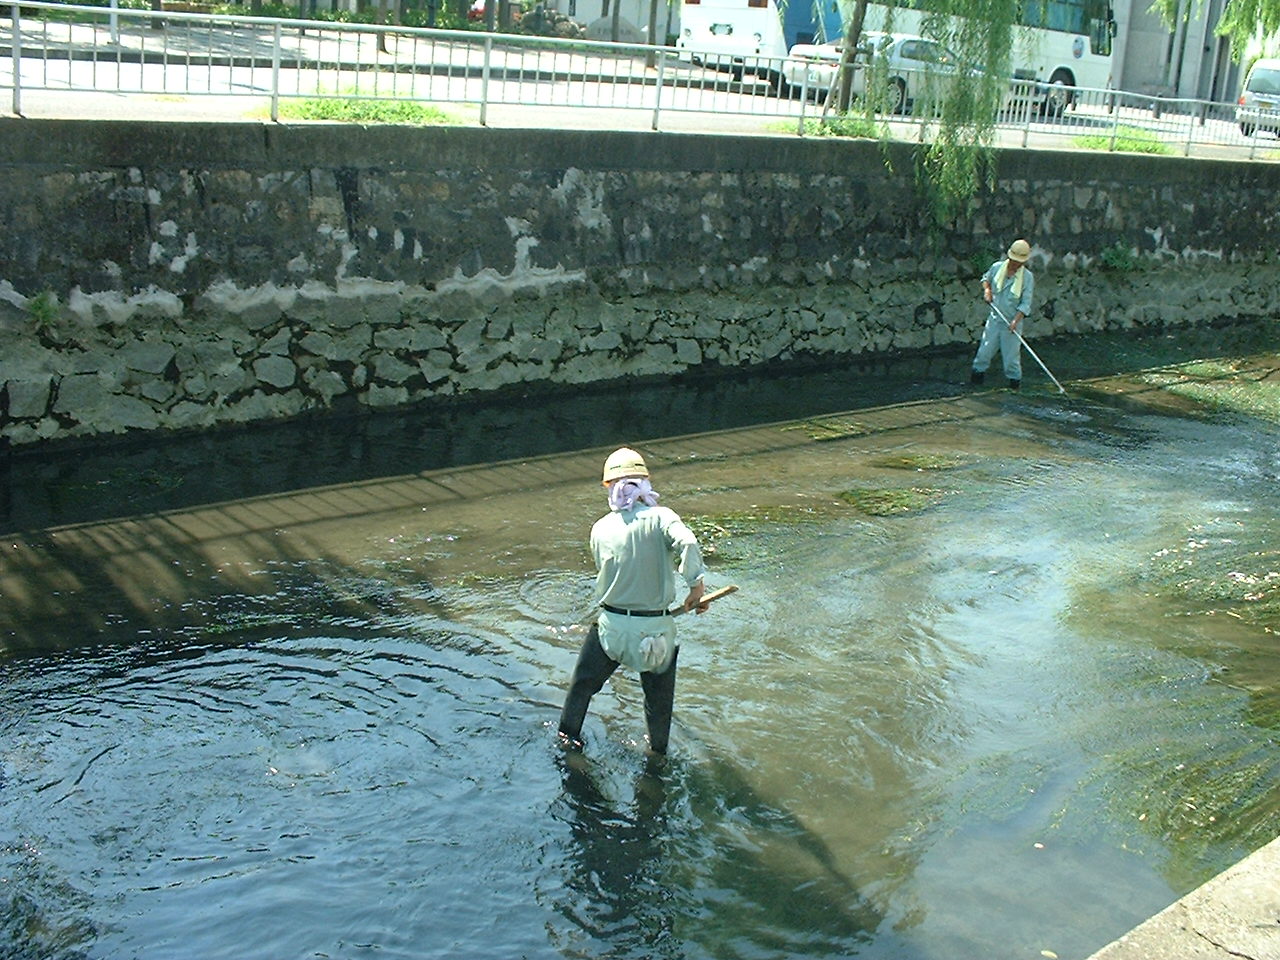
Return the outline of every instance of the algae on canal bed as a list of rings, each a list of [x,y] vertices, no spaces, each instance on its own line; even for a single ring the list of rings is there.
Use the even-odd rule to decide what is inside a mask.
[[[850,507],[859,514],[872,517],[890,517],[920,511],[938,502],[946,492],[926,487],[903,488],[862,488],[839,491],[831,497],[798,504],[785,503],[714,514],[688,514],[683,519],[697,537],[706,557],[724,562],[741,559],[728,545],[731,541],[760,533],[766,528],[776,529],[830,523],[849,516]],[[958,458],[936,457],[935,461],[958,462]],[[911,467],[911,469],[942,469],[942,467]]]
[[[839,494],[840,499],[866,515],[879,517],[903,514],[921,510],[937,502],[945,493],[937,489],[918,487],[902,488],[855,489],[843,491]]]
[[[924,453],[926,454],[890,455],[870,459],[871,465],[894,469],[922,471],[949,470],[965,465],[968,461],[965,457],[953,454]]]
[[[845,417],[826,417],[806,420],[800,423],[782,428],[786,430],[802,430],[812,439],[819,442],[835,441],[863,435],[871,431],[866,425],[858,421]]]
[[[1248,515],[1216,517],[1189,529],[1184,540],[1164,548],[1153,557],[1147,575],[1152,583],[1204,609],[1206,613],[1237,617],[1263,627],[1270,634],[1280,629],[1280,551],[1250,549],[1239,545],[1245,526],[1273,527],[1273,518]],[[1189,413],[1234,414],[1280,424],[1280,355],[1263,355],[1243,358],[1221,358],[1194,361],[1144,372],[1138,379],[1162,392],[1195,404]],[[1256,528],[1249,539],[1256,541]]]
[[[1275,423],[1280,422],[1280,358],[1225,359],[1198,361],[1150,372],[1142,376],[1146,382],[1158,386],[1172,394],[1195,401],[1215,411],[1227,411],[1249,415]]]

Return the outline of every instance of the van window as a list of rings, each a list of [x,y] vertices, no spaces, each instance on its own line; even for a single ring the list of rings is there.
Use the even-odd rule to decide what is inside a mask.
[[[1245,89],[1252,93],[1268,95],[1280,95],[1280,68],[1261,68],[1255,67],[1249,76]]]

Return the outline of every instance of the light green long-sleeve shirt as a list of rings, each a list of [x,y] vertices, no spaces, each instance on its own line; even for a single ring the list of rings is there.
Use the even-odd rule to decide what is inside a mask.
[[[639,504],[631,510],[611,512],[598,520],[591,530],[590,545],[597,566],[596,601],[624,609],[645,610],[665,610],[684,597],[677,584],[677,574],[689,587],[705,575],[705,568],[696,537],[675,512],[667,507]]]
[[[982,279],[992,286],[993,304],[1004,316],[1005,321],[1012,322],[1016,313],[1021,312],[1024,318],[1029,317],[1031,313],[1035,286],[1034,276],[1025,265],[1018,273],[1023,277],[1019,295],[1015,296],[1014,291],[1016,276],[1006,277],[1004,282],[998,289],[995,282],[996,275],[1004,260],[997,260],[985,272]],[[990,318],[996,318],[997,314],[994,310],[990,312]]]

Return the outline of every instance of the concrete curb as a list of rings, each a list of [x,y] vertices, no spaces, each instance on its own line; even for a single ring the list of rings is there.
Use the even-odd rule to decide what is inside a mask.
[[[1233,957],[1249,960],[1280,960],[1280,838],[1276,839],[1093,955],[1089,960],[1226,960]]]

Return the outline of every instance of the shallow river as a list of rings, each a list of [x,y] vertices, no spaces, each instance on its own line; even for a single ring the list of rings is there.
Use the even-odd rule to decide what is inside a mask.
[[[901,960],[1081,959],[1280,832],[1275,635],[1184,587],[1223,559],[1268,552],[1280,525],[1276,428],[1242,416],[1186,416],[1044,387],[968,394],[926,363],[914,367],[629,395],[474,413],[484,430],[426,420],[317,437],[308,426],[243,453],[235,437],[10,467],[0,580],[0,956],[8,958],[870,958]],[[704,616],[684,618],[671,757],[646,760],[639,684],[621,673],[593,702],[581,756],[562,752],[553,731],[591,596],[585,534],[605,505],[597,475],[605,452],[626,441],[647,453],[662,500],[696,523],[711,550],[712,584],[741,587]],[[840,493],[917,489],[918,508],[881,517],[857,511]],[[866,405],[868,388],[897,404]],[[109,463],[133,464],[125,485]]]

